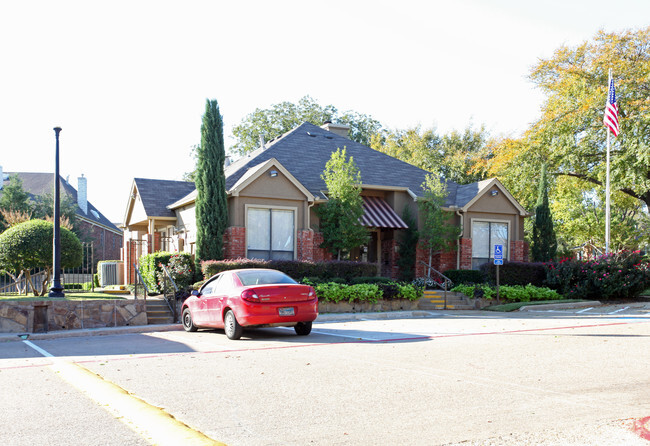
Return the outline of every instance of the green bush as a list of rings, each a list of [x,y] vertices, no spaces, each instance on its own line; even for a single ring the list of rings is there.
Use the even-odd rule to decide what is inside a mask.
[[[511,286],[505,285],[499,287],[499,299],[504,302],[519,302],[542,301],[563,299],[564,297],[555,291],[545,287],[538,287],[529,284],[525,286],[517,285]],[[482,297],[489,300],[496,299],[496,288],[485,284],[471,285],[464,284],[454,287],[451,291],[461,293],[471,298]]]
[[[195,273],[194,269],[195,265],[194,261],[189,253],[174,253],[169,259],[168,263],[165,266],[170,275],[177,287],[179,291],[191,289],[193,282],[194,284]],[[158,286],[162,290],[164,281],[166,276],[161,267],[156,273]]]
[[[626,251],[614,254],[606,255],[592,261],[581,261],[573,259],[564,259],[558,262],[547,263],[547,284],[569,298],[608,300],[636,298],[647,288],[649,263],[648,258],[637,252]]]
[[[362,284],[350,285],[331,282],[313,284],[319,300],[333,302],[347,301],[350,302],[369,302],[374,303],[381,299],[407,299],[413,301],[419,299],[422,295],[422,289],[409,284],[400,284],[396,283],[388,284]],[[386,285],[391,285],[394,294],[390,298],[383,293]]]
[[[518,262],[505,262],[499,268],[499,279],[500,285],[524,285],[531,284],[539,287],[546,286],[546,277],[547,279],[546,267],[544,263]],[[493,262],[489,262],[480,266],[480,270],[487,278],[490,283],[496,284],[496,266]]]
[[[201,262],[201,270],[204,278],[208,278],[220,272],[227,270],[246,268],[266,268],[275,269],[281,271],[295,279],[306,277],[317,277],[321,280],[328,280],[336,278],[341,278],[348,282],[356,277],[370,276],[376,273],[377,266],[373,263],[346,261],[314,262],[290,261],[282,261],[251,259],[233,259],[235,260],[211,261],[205,261]]]
[[[484,283],[487,281],[485,276],[483,272],[478,270],[448,270],[443,273],[456,285],[465,284]]]
[[[161,251],[141,256],[139,260],[141,274],[144,282],[149,290],[153,294],[160,294],[162,291],[159,273],[162,274],[162,269],[160,265],[168,266],[174,257],[175,272],[170,271],[179,289],[191,286],[195,279],[194,264],[191,254],[187,253],[173,253]]]

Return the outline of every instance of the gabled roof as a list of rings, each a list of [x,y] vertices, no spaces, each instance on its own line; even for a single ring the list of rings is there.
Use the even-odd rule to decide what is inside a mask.
[[[195,184],[192,182],[165,180],[134,178],[134,184],[142,201],[147,217],[168,217],[175,218],[175,213],[167,206],[181,199],[195,190]]]
[[[509,199],[517,209],[521,216],[528,216],[530,215],[516,200],[497,178],[488,179],[466,185],[458,185],[455,197],[454,196],[455,201],[454,205],[462,210],[466,211],[480,198],[491,190],[497,189]]]
[[[22,189],[26,192],[34,199],[38,196],[54,193],[53,178],[53,173],[31,172],[4,172],[8,179],[3,181],[5,186],[9,184],[10,176],[17,175],[22,182]],[[101,225],[114,232],[121,234],[123,232],[119,229],[94,206],[88,201],[88,211],[86,214],[77,204],[76,209],[76,215],[80,218],[91,223]],[[61,194],[65,193],[73,199],[75,203],[78,203],[77,190],[60,176],[60,182]]]
[[[428,172],[378,151],[309,123],[304,123],[294,129],[232,164],[226,170],[226,186],[229,191],[249,169],[272,158],[276,159],[317,199],[325,199],[321,191],[326,189],[325,182],[320,178],[333,152],[340,148],[345,148],[347,156],[351,156],[360,172],[363,185],[407,188],[417,196],[422,196],[421,186]]]

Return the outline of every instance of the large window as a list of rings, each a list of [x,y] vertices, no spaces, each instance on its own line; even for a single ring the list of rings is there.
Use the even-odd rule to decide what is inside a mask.
[[[472,223],[472,268],[477,269],[483,264],[491,261],[494,257],[494,246],[498,244],[503,246],[503,258],[508,259],[508,223],[504,222],[474,221]]]
[[[294,210],[260,208],[248,208],[247,213],[247,257],[268,260],[294,260],[295,213]]]

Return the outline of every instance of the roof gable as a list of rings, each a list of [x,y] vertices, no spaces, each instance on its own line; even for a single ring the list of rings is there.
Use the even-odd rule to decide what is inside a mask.
[[[193,182],[136,178],[134,178],[134,185],[141,200],[147,217],[175,217],[175,214],[168,206],[178,201],[195,190],[195,185]]]
[[[266,147],[255,150],[226,169],[226,185],[229,191],[245,175],[248,170],[262,163],[274,158],[283,166],[317,199],[325,199],[321,192],[327,188],[321,174],[334,151],[345,148],[348,156],[352,157],[361,174],[361,180],[363,184],[388,187],[407,188],[420,197],[422,194],[421,186],[428,172],[424,170],[309,123],[305,123],[269,143]]]

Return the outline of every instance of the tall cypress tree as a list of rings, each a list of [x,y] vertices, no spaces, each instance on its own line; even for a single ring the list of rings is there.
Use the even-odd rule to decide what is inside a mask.
[[[533,260],[542,262],[552,260],[555,258],[557,251],[557,241],[548,199],[548,187],[547,168],[545,163],[542,167],[541,176],[538,191],[538,197],[536,205],[535,219],[533,229],[532,246],[531,248]]]
[[[196,205],[195,209],[197,230],[196,241],[196,254],[197,260],[219,260],[223,258],[223,235],[227,226],[227,201],[224,170],[225,154],[223,135],[223,124],[217,101],[207,99],[201,129],[201,144],[197,151],[197,168],[195,180],[197,191]]]

